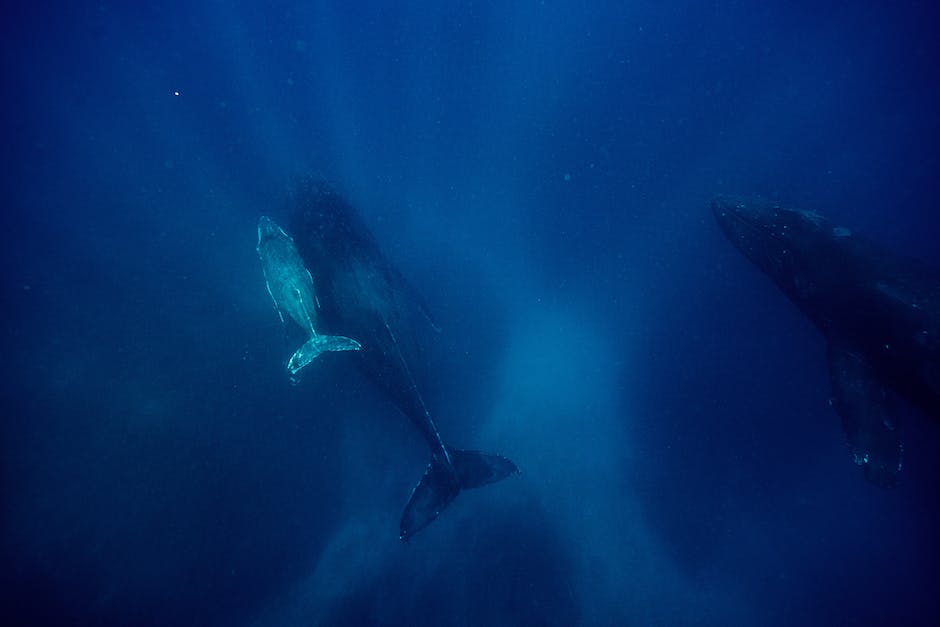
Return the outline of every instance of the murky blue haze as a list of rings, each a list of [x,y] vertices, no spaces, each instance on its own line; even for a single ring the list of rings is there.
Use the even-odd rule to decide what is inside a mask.
[[[905,458],[900,485],[887,491],[868,484],[852,460],[830,398],[824,341],[808,320],[723,237],[706,205],[718,193],[755,194],[822,213],[894,249],[940,266],[940,71],[935,9],[928,2],[566,2],[324,3],[294,2],[20,3],[2,19],[3,367],[0,432],[0,622],[5,625],[933,625],[940,615],[940,436],[936,422],[902,404]],[[292,350],[268,296],[255,249],[259,215],[287,222],[290,188],[311,172],[328,178],[360,212],[387,256],[424,296],[442,331],[427,334],[421,380],[425,398],[448,442],[506,454],[522,474],[461,496],[407,545],[398,541],[398,517],[427,462],[427,447],[390,403],[338,354],[315,362],[294,387],[283,367]]]

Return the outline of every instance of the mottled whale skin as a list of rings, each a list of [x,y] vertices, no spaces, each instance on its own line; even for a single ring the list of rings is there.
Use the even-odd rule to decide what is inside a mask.
[[[458,449],[445,444],[425,404],[414,375],[414,366],[419,364],[416,349],[416,334],[432,332],[433,324],[419,295],[386,260],[373,236],[351,206],[324,182],[309,180],[298,186],[293,199],[294,208],[290,224],[299,252],[319,289],[320,310],[325,328],[357,338],[363,347],[354,357],[360,369],[412,423],[428,445],[431,459],[425,475],[414,489],[401,518],[400,539],[406,540],[431,523],[462,489],[474,488],[498,481],[519,471],[512,461],[498,455]]]
[[[272,219],[262,215],[259,221],[257,251],[259,255],[268,291],[283,322],[285,314],[306,332],[307,339],[289,359],[287,367],[291,375],[295,375],[305,366],[324,352],[357,350],[361,348],[357,341],[347,337],[323,335],[317,332],[317,298],[312,277],[297,251],[293,241]]]
[[[778,285],[788,298],[814,323],[827,340],[833,408],[839,413],[855,462],[862,466],[867,480],[887,488],[895,484],[902,464],[902,441],[892,394],[900,395],[935,420],[940,420],[940,272],[915,260],[900,257],[813,212],[797,210],[754,198],[720,197],[711,201],[711,208],[723,232],[732,243]]]

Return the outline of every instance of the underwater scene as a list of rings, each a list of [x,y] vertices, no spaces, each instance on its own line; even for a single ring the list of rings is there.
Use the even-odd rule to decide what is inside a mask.
[[[595,2],[513,1],[381,2],[220,0],[142,3],[76,1],[10,4],[0,26],[3,140],[0,145],[3,376],[0,382],[0,624],[7,626],[643,626],[937,625],[940,621],[940,75],[937,8],[929,2]]]

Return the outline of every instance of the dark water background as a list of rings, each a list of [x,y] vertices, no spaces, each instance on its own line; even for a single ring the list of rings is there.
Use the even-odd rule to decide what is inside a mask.
[[[2,305],[0,623],[127,625],[930,625],[940,617],[938,424],[902,407],[906,446],[902,484],[889,492],[869,486],[851,460],[829,394],[823,339],[774,287],[724,240],[705,206],[714,193],[759,194],[826,214],[887,246],[940,265],[940,86],[938,21],[931,3],[635,2],[270,3],[212,1],[201,3],[49,3],[5,9],[2,24]],[[426,450],[407,423],[341,359],[322,360],[293,388],[282,366],[291,351],[266,293],[254,247],[257,218],[263,212],[286,222],[285,198],[293,182],[310,171],[330,177],[360,210],[389,257],[424,295],[443,330],[429,342],[425,395],[447,439],[459,445],[503,452],[521,466],[523,475],[461,497],[407,546],[397,541],[397,518],[426,461]]]

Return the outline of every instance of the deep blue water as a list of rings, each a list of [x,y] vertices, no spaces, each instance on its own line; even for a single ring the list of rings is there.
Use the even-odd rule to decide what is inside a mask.
[[[2,73],[3,368],[0,473],[0,620],[1,624],[122,625],[932,625],[940,618],[940,435],[937,423],[902,405],[906,460],[899,487],[885,491],[867,484],[851,459],[830,395],[823,338],[780,292],[723,238],[706,206],[717,193],[757,194],[828,215],[886,246],[940,266],[940,65],[932,3],[630,2],[317,3],[294,2],[66,3],[6,9],[0,34]],[[461,497],[407,545],[397,540],[398,517],[427,460],[425,446],[391,405],[340,358],[313,364],[296,387],[283,369],[291,350],[264,286],[254,244],[259,214],[286,220],[290,187],[310,172],[328,177],[359,210],[388,257],[423,295],[443,331],[428,341],[424,395],[448,441],[511,456],[523,474]]]

